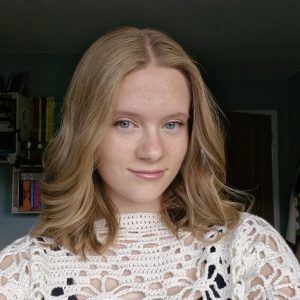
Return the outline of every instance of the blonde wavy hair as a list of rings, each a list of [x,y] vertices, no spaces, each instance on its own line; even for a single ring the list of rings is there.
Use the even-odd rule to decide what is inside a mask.
[[[189,85],[191,96],[191,120],[189,126],[189,147],[180,171],[162,197],[162,218],[166,225],[177,235],[179,228],[189,229],[195,236],[201,239],[211,228],[212,224],[225,225],[231,228],[237,224],[243,205],[229,199],[235,192],[226,185],[224,142],[219,110],[206,87],[197,67],[181,46],[165,34],[157,30],[123,27],[106,34],[93,43],[83,56],[76,69],[72,79],[64,102],[61,127],[56,137],[48,146],[43,157],[44,177],[41,183],[41,199],[43,206],[39,221],[31,232],[31,236],[44,236],[52,238],[57,245],[62,245],[85,258],[89,250],[101,254],[114,242],[118,231],[117,211],[105,191],[99,173],[95,170],[96,160],[95,154],[112,122],[112,113],[117,93],[121,80],[131,71],[151,64],[174,68],[182,72]],[[106,241],[101,243],[97,240],[93,223],[100,218],[105,218],[108,226],[108,235]]]

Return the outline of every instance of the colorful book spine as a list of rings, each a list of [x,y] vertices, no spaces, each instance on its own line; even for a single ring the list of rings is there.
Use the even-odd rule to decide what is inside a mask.
[[[33,208],[34,206],[34,181],[32,180],[30,180],[30,208]]]
[[[30,180],[24,180],[22,181],[23,191],[23,206],[20,208],[24,211],[29,211],[30,209]]]
[[[42,143],[42,98],[40,97],[38,97],[38,143]]]
[[[50,135],[51,119],[51,102],[49,98],[50,97],[46,97],[46,109],[45,130],[46,130],[45,133],[46,138],[45,139],[46,143],[48,143],[50,139]]]
[[[23,183],[20,179],[19,184],[19,207],[22,208],[23,206]]]
[[[19,193],[20,197],[19,202],[20,211],[25,211],[23,212],[34,210],[38,210],[40,207],[40,196],[39,181],[41,180],[43,173],[41,172],[32,172],[24,171],[20,173],[20,183],[19,187],[20,191]]]
[[[42,144],[45,144],[46,142],[46,111],[47,103],[47,99],[46,97],[42,97],[41,100],[42,111],[41,118],[41,136],[41,140]]]
[[[33,183],[34,194],[33,198],[34,196],[34,201],[33,205],[34,209],[39,209],[40,207],[40,201],[39,186],[39,182],[36,180],[34,180]]]
[[[61,116],[62,97],[33,97],[32,100],[34,103],[33,108],[34,106],[33,127],[33,138],[37,143],[42,144],[49,143],[55,136],[60,126]]]
[[[49,141],[53,139],[54,135],[54,118],[55,102],[55,98],[53,97],[49,97],[50,105],[50,116],[49,133]]]
[[[54,114],[55,118],[54,123],[54,135],[56,135],[58,131],[60,126],[61,116],[61,112],[62,98],[60,97],[56,97],[55,100],[55,109]]]

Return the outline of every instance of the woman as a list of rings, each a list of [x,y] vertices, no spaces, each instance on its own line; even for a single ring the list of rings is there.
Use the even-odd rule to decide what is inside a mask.
[[[217,299],[300,299],[300,268],[294,256],[278,233],[261,218],[242,212],[242,206],[228,198],[235,193],[225,185],[225,168],[223,139],[217,109],[196,67],[181,47],[160,31],[131,28],[118,29],[103,36],[92,45],[80,61],[72,80],[65,101],[61,128],[55,140],[49,145],[44,160],[45,174],[42,184],[41,195],[44,207],[40,220],[29,236],[19,239],[4,250],[0,257],[0,272],[1,276],[0,299]]]

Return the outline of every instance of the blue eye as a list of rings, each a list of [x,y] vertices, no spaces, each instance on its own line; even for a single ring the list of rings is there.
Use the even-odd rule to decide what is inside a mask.
[[[118,121],[118,124],[120,128],[129,128],[130,124],[130,122],[126,120],[120,120],[122,121]]]
[[[121,120],[119,121],[118,121],[114,124],[117,126],[121,128],[126,129],[130,127],[131,122],[127,120]]]
[[[168,129],[172,129],[170,130],[175,129],[175,127],[179,125],[177,122],[168,122],[169,123],[166,123],[165,127]]]

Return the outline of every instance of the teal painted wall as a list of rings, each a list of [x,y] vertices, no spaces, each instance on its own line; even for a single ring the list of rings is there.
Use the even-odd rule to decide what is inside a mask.
[[[36,220],[37,216],[33,215],[23,215],[11,214],[11,176],[12,174],[10,165],[6,164],[0,164],[0,250],[4,247],[9,243],[25,234],[32,226]]]
[[[281,225],[281,232],[285,233],[286,224],[287,222],[288,200],[291,184],[291,171],[289,134],[290,135],[288,95],[288,86],[286,83],[277,81],[224,81],[220,82],[212,82],[211,88],[218,102],[223,109],[278,109],[279,147],[280,191]],[[0,54],[0,74],[8,78],[9,74],[14,72],[29,71],[28,91],[30,95],[61,96],[66,94],[67,87],[80,56],[79,55],[45,54],[24,54],[20,55],[8,54]],[[9,165],[0,165],[0,249],[16,238],[24,235],[37,219],[37,216],[12,215],[10,212],[10,187],[11,183],[10,174],[11,171]]]
[[[293,180],[296,175],[296,170],[298,162],[300,162],[300,72],[294,76],[288,81],[288,92],[289,96],[290,114],[290,119],[289,123],[290,127],[290,135],[291,147],[290,151],[291,163],[291,175]]]
[[[28,95],[47,96],[65,96],[68,84],[79,59],[79,55],[45,54],[0,54],[0,74],[8,80],[10,73],[25,71],[29,72],[28,85],[27,87]],[[11,214],[10,210],[11,198],[11,167],[7,164],[0,164],[0,250],[9,243],[19,237],[27,233],[37,219],[38,215]]]
[[[280,211],[280,230],[283,235],[285,235],[288,218],[289,199],[291,188],[290,163],[290,119],[289,112],[288,89],[287,83],[279,81],[224,81],[220,82],[214,82],[211,87],[213,91],[217,101],[223,110],[241,110],[245,109],[254,110],[277,110],[278,116],[278,131],[279,175]]]
[[[58,96],[65,95],[68,83],[80,58],[80,55],[56,54],[0,54],[0,74],[4,76],[7,80],[11,73],[27,71],[29,72],[28,85],[28,89],[29,95],[33,95]]]

